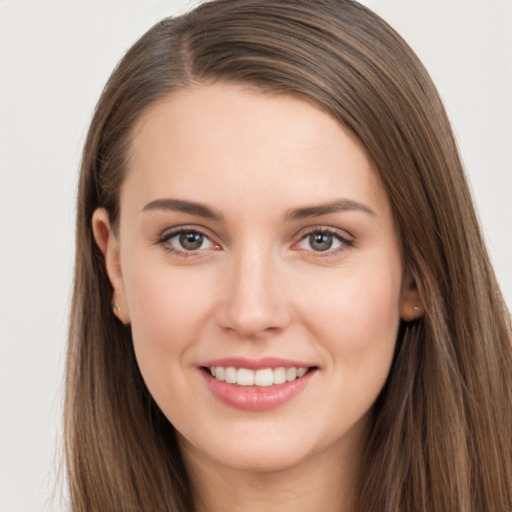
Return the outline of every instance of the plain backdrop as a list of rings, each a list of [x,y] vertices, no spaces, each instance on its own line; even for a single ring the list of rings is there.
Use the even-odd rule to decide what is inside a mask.
[[[181,0],[0,0],[0,308],[0,512],[65,511],[65,491],[55,486],[61,462],[61,413],[63,370],[74,244],[74,201],[81,146],[95,103],[114,65],[133,42],[158,19],[182,11],[194,3]],[[443,97],[457,136],[495,268],[510,307],[512,300],[512,0],[367,0],[363,2],[377,11],[403,35],[427,66]]]

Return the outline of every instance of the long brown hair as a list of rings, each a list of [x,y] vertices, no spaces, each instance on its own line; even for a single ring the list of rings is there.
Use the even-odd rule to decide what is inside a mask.
[[[163,416],[146,389],[134,358],[130,329],[110,314],[111,289],[101,253],[94,243],[90,220],[96,207],[106,207],[115,230],[119,214],[119,191],[125,175],[126,160],[134,125],[148,106],[171,92],[194,83],[222,82],[252,85],[267,94],[291,94],[317,104],[358,137],[375,163],[392,203],[405,266],[414,276],[426,311],[420,320],[400,325],[392,370],[375,406],[375,417],[366,449],[358,495],[358,511],[365,512],[500,512],[512,509],[512,340],[510,315],[501,296],[484,244],[452,133],[440,99],[425,69],[405,42],[379,17],[352,0],[216,0],[204,3],[184,16],[160,21],[131,48],[111,76],[97,106],[84,149],[78,200],[75,276],[67,366],[65,418],[66,452],[72,511],[194,511],[192,493],[173,426]]]

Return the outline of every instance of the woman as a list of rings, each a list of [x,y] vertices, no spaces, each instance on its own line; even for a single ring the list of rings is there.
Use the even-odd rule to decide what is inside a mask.
[[[112,75],[99,102],[84,149],[78,204],[76,274],[68,360],[66,439],[72,510],[208,510],[504,511],[512,508],[512,352],[510,319],[490,266],[447,117],[434,87],[418,59],[396,33],[375,15],[354,1],[213,0],[183,16],[158,23],[131,48]]]

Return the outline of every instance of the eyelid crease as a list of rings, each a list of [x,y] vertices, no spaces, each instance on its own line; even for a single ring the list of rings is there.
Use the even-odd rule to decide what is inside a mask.
[[[302,240],[306,237],[316,233],[332,235],[342,241],[346,244],[355,245],[356,237],[349,232],[345,230],[337,228],[319,225],[306,228],[298,232],[296,236]]]
[[[312,234],[318,233],[319,234],[327,234],[333,236],[346,243],[354,244],[354,237],[345,231],[332,229],[332,228],[314,228],[304,233],[303,238]]]
[[[165,229],[158,235],[152,238],[152,242],[156,245],[160,245],[165,251],[184,257],[196,256],[201,256],[203,252],[213,249],[217,250],[221,248],[220,244],[216,242],[208,230],[196,225],[180,225],[174,227]],[[308,252],[317,257],[324,257],[333,256],[338,253],[356,246],[355,237],[346,231],[338,228],[319,226],[312,226],[298,232],[294,237],[294,242],[291,247],[297,249],[296,246],[303,242],[307,237],[313,234],[323,234],[331,236],[337,239],[340,244],[340,247],[323,251],[316,251],[313,249],[301,249],[299,251]],[[213,247],[189,250],[177,247],[169,243],[169,240],[183,233],[196,233],[202,236],[210,242]]]
[[[211,235],[205,230],[197,226],[183,226],[178,226],[164,230],[158,235],[151,240],[155,245],[159,245],[168,252],[186,257],[197,255],[207,249],[188,250],[184,248],[180,249],[168,243],[170,239],[184,233],[196,233],[202,236],[212,244],[214,249],[220,247],[218,243],[213,240]]]
[[[324,250],[314,250],[312,247],[308,249],[301,248],[298,250],[302,251],[315,258],[336,258],[347,251],[356,247],[356,241],[355,237],[344,230],[342,230],[335,228],[316,226],[310,228],[301,234],[300,240],[295,244],[298,245],[305,241],[305,239],[315,234],[326,234],[335,238],[340,246],[336,247],[330,247]]]

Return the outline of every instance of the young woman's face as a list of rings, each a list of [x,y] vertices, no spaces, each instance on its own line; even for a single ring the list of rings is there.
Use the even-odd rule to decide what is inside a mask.
[[[185,453],[193,453],[195,459],[246,470],[276,470],[318,457],[353,457],[362,445],[369,413],[390,369],[400,317],[411,317],[413,304],[408,286],[402,287],[403,268],[390,203],[371,161],[355,138],[320,109],[296,97],[269,95],[229,85],[205,85],[179,91],[149,109],[134,131],[127,178],[122,188],[119,236],[109,234],[107,215],[101,210],[94,215],[94,230],[105,255],[121,320],[131,325],[137,360],[148,389],[166,416],[179,432]]]

